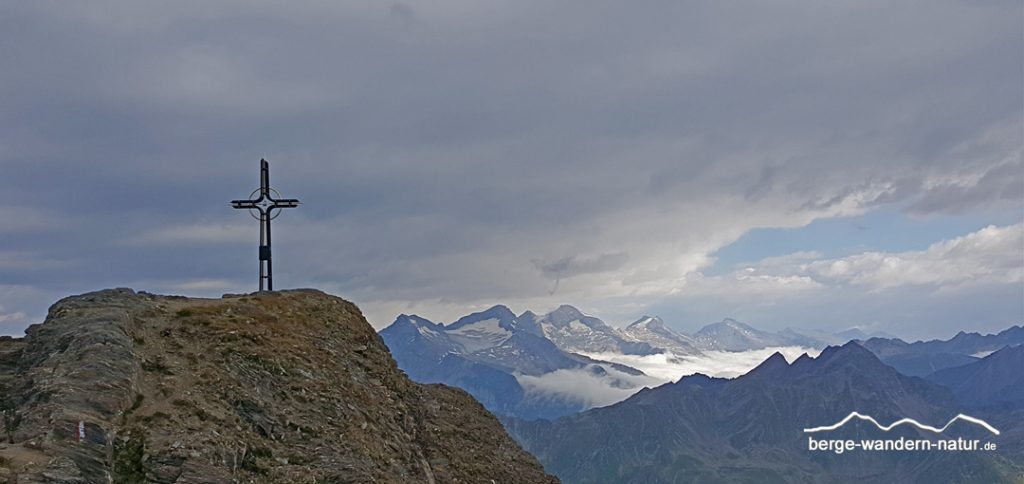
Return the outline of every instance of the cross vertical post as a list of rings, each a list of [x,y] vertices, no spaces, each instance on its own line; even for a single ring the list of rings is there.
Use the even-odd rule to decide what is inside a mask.
[[[260,221],[259,262],[259,291],[263,291],[265,281],[267,291],[273,291],[272,254],[271,249],[271,221],[279,215],[279,209],[299,207],[299,200],[278,198],[279,194],[270,186],[269,173],[269,162],[264,159],[260,159],[260,187],[252,192],[249,199],[231,201],[232,207],[236,209],[248,209],[253,217]]]

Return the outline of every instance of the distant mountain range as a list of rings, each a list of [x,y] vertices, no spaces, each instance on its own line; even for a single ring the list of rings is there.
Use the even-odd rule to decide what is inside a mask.
[[[836,333],[787,328],[778,332],[763,331],[731,318],[727,318],[719,322],[706,325],[694,333],[690,334],[670,329],[661,318],[654,316],[645,316],[619,331],[626,339],[646,343],[655,348],[660,352],[667,350],[678,356],[699,354],[706,351],[719,351],[738,352],[785,346],[798,346],[820,349],[830,345],[841,344],[856,338],[844,336],[851,334],[859,336],[866,334],[857,329]]]
[[[621,330],[566,304],[541,316],[529,311],[516,315],[506,306],[498,305],[484,311],[470,314],[448,325],[438,324],[416,315],[401,315],[380,333],[401,368],[414,380],[423,383],[443,383],[466,389],[494,413],[527,418],[553,418],[578,412],[603,403],[590,398],[595,386],[624,397],[646,386],[655,386],[665,381],[646,377],[642,371],[628,366],[594,359],[585,355],[624,355],[643,356],[670,353],[673,358],[698,355],[706,351],[743,351],[768,347],[800,345],[819,348],[839,338],[833,335],[825,340],[819,335],[812,336],[791,331],[779,334],[763,332],[731,319],[708,325],[692,335],[672,330],[657,316],[645,316]],[[546,388],[537,391],[537,376],[552,375],[560,381],[588,382],[573,394],[574,385],[567,385],[566,390]]]
[[[1023,423],[1005,402],[1015,402],[1021,374],[1020,347],[1001,350],[959,372],[936,374],[933,379],[947,383],[953,390],[928,380],[902,375],[854,341],[839,347],[828,347],[816,358],[804,356],[789,364],[778,352],[747,374],[731,380],[695,375],[652,389],[643,390],[623,402],[550,421],[524,421],[506,417],[506,427],[544,466],[567,483],[594,482],[1010,482],[1024,472],[1024,454],[1019,453]],[[966,421],[953,422],[943,439],[952,435],[993,441],[1008,452],[871,452],[857,449],[844,454],[808,450],[808,438],[802,429],[835,423],[855,411],[888,423],[907,417],[940,427],[964,410],[1003,427],[999,437]],[[828,439],[935,438],[934,434],[905,424],[885,433],[870,423],[856,420],[828,433]]]
[[[916,376],[926,376],[941,369],[956,367],[975,362],[987,355],[1004,347],[1024,344],[1024,326],[1014,326],[996,334],[959,333],[949,340],[936,340],[908,343],[896,338],[872,338],[862,341],[863,346],[877,355],[882,361],[907,375]]]
[[[547,394],[531,394],[520,382],[520,378],[548,374],[558,371],[573,371],[607,380],[610,385],[629,389],[637,386],[632,377],[644,376],[640,371],[623,365],[595,360],[560,348],[554,341],[558,341],[567,348],[596,351],[642,352],[653,353],[654,349],[648,345],[627,341],[598,319],[584,316],[573,308],[564,306],[553,312],[539,317],[530,312],[518,317],[506,307],[498,305],[482,312],[470,314],[447,326],[438,324],[417,316],[402,315],[380,333],[399,366],[415,381],[423,383],[444,383],[465,389],[494,413],[530,418],[551,418],[580,411],[591,406],[583,399],[555,398]]]
[[[400,367],[414,380],[423,383],[444,383],[465,389],[494,413],[528,419],[539,418],[552,419],[620,400],[645,387],[657,386],[666,381],[646,375],[641,370],[619,363],[636,364],[621,355],[638,358],[664,353],[667,364],[676,364],[688,358],[714,359],[723,352],[740,352],[779,347],[801,347],[811,349],[846,343],[849,336],[870,336],[857,329],[840,333],[787,329],[777,332],[764,331],[732,319],[710,324],[691,334],[673,330],[658,316],[644,316],[620,330],[567,304],[541,316],[529,311],[517,315],[506,306],[498,305],[481,312],[469,314],[446,326],[415,315],[401,315],[380,333]],[[960,334],[948,341],[907,343],[895,338],[868,337],[862,344],[888,364],[907,375],[926,376],[938,369],[976,362],[980,354],[1008,345],[1024,343],[1024,330],[1016,326],[997,335]]]

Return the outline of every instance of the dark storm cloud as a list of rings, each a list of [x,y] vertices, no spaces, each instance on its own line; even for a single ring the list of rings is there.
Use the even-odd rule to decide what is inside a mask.
[[[854,214],[881,204],[901,204],[916,213],[969,214],[1020,204],[1022,46],[1019,2],[920,1],[839,3],[545,2],[395,4],[375,2],[177,2],[168,4],[23,2],[0,5],[0,99],[0,189],[1,283],[48,295],[114,285],[213,293],[250,288],[256,228],[245,214],[231,211],[225,201],[245,196],[256,183],[256,162],[263,155],[272,161],[274,186],[306,203],[280,219],[278,280],[287,285],[322,285],[375,308],[380,319],[398,304],[544,298],[561,266],[563,297],[605,298],[668,293],[681,277],[708,264],[708,254],[754,227],[798,227],[817,217]],[[42,306],[0,292],[0,314],[42,315]]]

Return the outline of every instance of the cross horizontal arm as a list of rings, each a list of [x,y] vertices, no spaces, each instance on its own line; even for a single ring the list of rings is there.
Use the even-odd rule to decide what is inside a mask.
[[[259,208],[256,202],[249,200],[232,200],[231,203],[232,207],[237,209],[250,208]]]
[[[279,200],[273,200],[273,207],[280,208],[292,208],[297,207],[301,202],[296,199],[283,199]]]

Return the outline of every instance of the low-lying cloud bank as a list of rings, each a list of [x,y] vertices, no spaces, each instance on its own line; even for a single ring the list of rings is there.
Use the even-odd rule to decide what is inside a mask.
[[[653,387],[665,383],[662,379],[644,375],[631,375],[609,367],[605,371],[599,365],[589,365],[580,369],[562,369],[537,376],[517,374],[516,378],[531,399],[543,401],[554,401],[577,404],[586,408],[607,406],[623,400],[645,387]]]
[[[817,357],[820,350],[796,346],[767,348],[741,352],[710,351],[698,356],[680,356],[670,353],[642,356],[611,353],[594,353],[585,355],[594,359],[626,365],[643,371],[646,375],[632,375],[609,367],[603,368],[594,364],[580,369],[563,369],[537,376],[516,374],[517,380],[532,399],[578,403],[587,408],[607,406],[626,399],[645,387],[655,387],[669,382],[673,382],[684,376],[700,373],[715,377],[733,378],[745,374],[776,352],[782,353],[790,363],[804,353]]]
[[[717,351],[707,351],[700,355],[692,356],[678,356],[671,353],[665,353],[644,356],[609,353],[595,353],[585,355],[595,359],[626,365],[640,370],[664,383],[677,380],[684,376],[700,373],[713,377],[732,378],[745,374],[776,352],[782,353],[790,363],[804,353],[815,356],[821,351],[817,349],[797,346],[784,346],[739,352]]]

